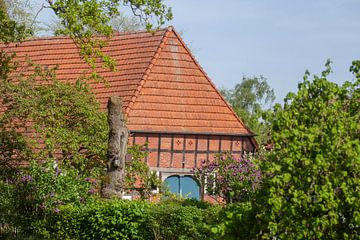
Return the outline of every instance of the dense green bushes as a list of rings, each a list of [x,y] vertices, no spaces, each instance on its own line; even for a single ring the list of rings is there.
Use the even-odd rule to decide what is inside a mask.
[[[168,240],[227,239],[233,240],[238,239],[255,239],[259,229],[259,224],[256,220],[257,213],[250,202],[233,204],[223,207],[193,200],[166,200],[163,202],[155,204],[142,201],[107,200],[96,200],[96,201],[76,207],[72,206],[63,206],[60,212],[49,217],[49,220],[38,230],[43,234],[43,238],[56,239],[135,239],[158,240]]]
[[[195,201],[190,201],[178,202],[168,201],[156,205],[152,205],[148,210],[146,218],[145,228],[147,233],[151,233],[151,236],[147,239],[164,239],[168,240],[185,239],[193,240],[200,239],[211,239],[211,232],[209,229],[210,224],[218,223],[218,215],[219,209],[218,207],[205,204]]]
[[[212,235],[211,228],[212,224],[218,224],[220,208],[218,207],[193,201],[167,201],[157,204],[153,204],[141,201],[135,201],[113,200],[109,201],[103,200],[98,200],[81,206],[62,206],[59,213],[53,214],[39,230],[47,237],[51,239],[150,239],[164,239],[168,240],[185,239],[215,239]]]
[[[20,171],[11,178],[4,180],[0,180],[0,238],[6,238],[32,235],[39,232],[39,226],[43,221],[47,221],[48,217],[59,212],[60,206],[68,204],[79,205],[91,199],[92,194],[94,190],[95,181],[81,175],[75,168],[59,168],[56,162],[50,160],[41,164],[34,161],[30,163],[29,167]]]
[[[249,239],[257,239],[257,234],[259,230],[259,223],[256,217],[257,212],[251,202],[240,202],[231,204],[220,210],[219,215],[218,214],[219,222],[211,226],[211,231],[213,235],[213,239],[226,239],[230,240]]]
[[[76,207],[72,206],[65,206],[61,209],[60,213],[53,216],[44,228],[48,231],[51,239],[119,239],[143,239],[142,224],[143,226],[146,214],[146,210],[150,205],[144,202],[138,201],[112,201],[98,200],[91,203]]]
[[[59,212],[47,211],[42,219],[34,219],[31,224],[31,231],[15,235],[0,235],[0,238],[9,239],[82,239],[90,240],[95,239],[133,239],[156,240],[170,240],[225,239],[252,239],[256,234],[257,226],[254,221],[256,212],[251,207],[250,203],[232,204],[224,207],[194,200],[176,200],[170,199],[156,204],[143,201],[109,200],[97,199],[96,198],[81,205],[71,205],[71,204],[59,206]],[[24,224],[30,226],[30,222]]]

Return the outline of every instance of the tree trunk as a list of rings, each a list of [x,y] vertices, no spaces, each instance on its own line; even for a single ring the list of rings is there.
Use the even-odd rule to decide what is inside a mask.
[[[107,181],[102,191],[102,196],[105,198],[117,197],[121,198],[123,189],[125,173],[125,157],[127,152],[128,130],[125,125],[124,121],[124,117],[122,113],[122,103],[120,97],[113,96],[109,98],[108,103],[108,118],[109,130],[108,151],[107,156],[108,160],[107,167]]]

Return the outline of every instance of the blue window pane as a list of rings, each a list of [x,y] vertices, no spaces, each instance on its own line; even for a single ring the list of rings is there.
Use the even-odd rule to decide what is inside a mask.
[[[169,190],[173,193],[181,195],[183,197],[198,199],[200,199],[200,188],[198,183],[190,176],[179,176],[176,175],[168,177],[165,181],[165,182],[169,188]]]
[[[180,177],[175,175],[176,176],[171,176],[166,179],[165,182],[167,185],[170,191],[173,193],[179,194],[180,192]]]
[[[182,196],[189,198],[200,199],[200,189],[198,183],[190,176],[183,176],[180,181],[181,191]]]

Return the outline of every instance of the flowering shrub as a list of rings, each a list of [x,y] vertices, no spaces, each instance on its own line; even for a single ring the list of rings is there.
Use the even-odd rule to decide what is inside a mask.
[[[194,169],[194,174],[195,176],[205,189],[208,195],[219,196],[223,198],[228,203],[235,201],[247,201],[252,197],[255,190],[259,187],[261,180],[261,172],[252,155],[245,155],[237,159],[236,159],[229,153],[225,153],[221,155],[218,155],[213,162],[208,162],[202,161],[202,167]]]
[[[16,234],[20,239],[19,234],[32,234],[35,230],[34,224],[45,218],[49,215],[59,213],[61,205],[69,203],[74,204],[79,204],[95,193],[97,183],[90,180],[98,178],[94,174],[101,173],[105,165],[108,127],[106,121],[106,114],[99,111],[99,104],[86,83],[80,80],[75,83],[62,83],[56,79],[55,68],[50,69],[29,61],[26,66],[35,71],[27,77],[11,68],[14,74],[4,75],[0,85],[1,98],[0,105],[5,107],[0,117],[0,196],[0,239],[4,239],[1,232],[6,231]],[[19,168],[25,164],[26,168]],[[41,80],[45,84],[39,84]]]
[[[8,179],[0,183],[2,192],[4,191],[4,197],[0,198],[0,223],[7,227],[9,232],[17,232],[23,234],[33,234],[38,231],[38,227],[42,220],[46,220],[48,215],[58,214],[60,211],[60,206],[66,204],[79,205],[87,200],[90,196],[94,194],[97,183],[92,176],[85,176],[79,170],[66,166],[59,166],[53,159],[49,159],[41,164],[33,160],[29,167],[23,170],[19,170],[17,175],[12,179]]]

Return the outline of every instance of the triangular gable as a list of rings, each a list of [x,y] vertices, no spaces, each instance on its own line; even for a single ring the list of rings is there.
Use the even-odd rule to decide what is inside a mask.
[[[223,134],[245,135],[252,134],[235,114],[197,62],[179,36],[172,27],[169,27],[163,38],[161,43],[153,60],[147,71],[146,75],[138,89],[137,95],[134,97],[127,110],[128,118],[128,125],[130,129],[137,131],[171,132]]]

